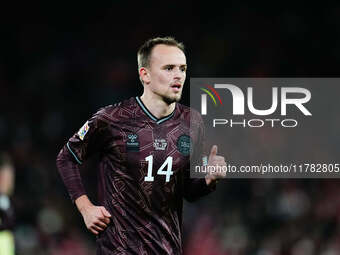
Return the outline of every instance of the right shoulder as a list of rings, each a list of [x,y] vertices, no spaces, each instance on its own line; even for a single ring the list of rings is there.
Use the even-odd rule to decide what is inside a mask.
[[[134,97],[127,99],[120,102],[115,103],[111,105],[108,105],[99,109],[94,115],[93,117],[101,121],[108,122],[115,122],[120,121],[125,118],[130,118],[129,113],[133,114],[132,113],[132,109],[136,109],[135,108],[136,101]]]

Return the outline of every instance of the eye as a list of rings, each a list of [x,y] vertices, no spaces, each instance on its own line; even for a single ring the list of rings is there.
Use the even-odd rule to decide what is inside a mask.
[[[186,72],[186,67],[181,67],[181,71],[184,72]]]
[[[167,65],[166,70],[169,71],[173,70],[173,66],[168,66]]]

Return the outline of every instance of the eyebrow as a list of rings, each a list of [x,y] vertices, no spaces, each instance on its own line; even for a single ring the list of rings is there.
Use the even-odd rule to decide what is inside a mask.
[[[179,65],[172,64],[167,64],[163,66],[163,68],[170,67],[174,67]],[[187,65],[185,64],[181,65],[178,66],[181,68],[183,67],[187,68]]]

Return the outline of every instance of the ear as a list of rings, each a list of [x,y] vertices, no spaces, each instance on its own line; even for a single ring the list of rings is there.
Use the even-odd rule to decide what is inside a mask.
[[[143,82],[145,84],[149,84],[150,82],[150,77],[149,70],[146,68],[145,67],[141,67],[139,70],[139,74],[140,78]]]

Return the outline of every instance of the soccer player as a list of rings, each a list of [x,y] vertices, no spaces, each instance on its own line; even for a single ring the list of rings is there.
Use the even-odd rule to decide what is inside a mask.
[[[217,179],[222,178],[223,174],[210,174],[201,179],[190,179],[189,159],[201,158],[205,155],[208,156],[208,165],[226,165],[224,158],[217,155],[217,146],[212,146],[209,157],[203,150],[204,127],[200,115],[179,103],[186,76],[187,67],[183,44],[170,37],[149,39],[137,52],[139,76],[145,90],[141,97],[135,97],[103,108],[93,115],[67,143],[60,152],[57,158],[58,169],[71,197],[81,214],[88,229],[97,236],[97,254],[182,254],[182,210],[183,198],[193,201],[209,193],[215,189]],[[79,172],[79,165],[95,152],[100,153],[101,192],[103,196],[100,206],[94,206],[87,196],[83,186]]]

